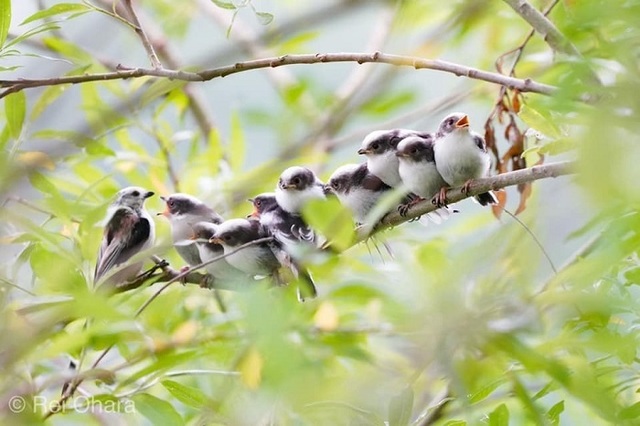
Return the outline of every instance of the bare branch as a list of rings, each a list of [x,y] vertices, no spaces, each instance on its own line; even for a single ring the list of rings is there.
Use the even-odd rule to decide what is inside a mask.
[[[212,79],[250,70],[289,65],[341,62],[374,63],[384,63],[396,66],[410,66],[416,69],[428,69],[450,73],[456,75],[501,85],[524,92],[536,93],[546,95],[551,95],[557,91],[556,87],[536,82],[530,79],[520,79],[440,60],[435,60],[409,56],[376,53],[335,53],[288,55],[241,62],[231,65],[201,71],[196,73],[192,72],[154,68],[128,68],[120,66],[118,71],[106,73],[90,74],[42,79],[30,79],[0,80],[0,87],[6,88],[0,95],[0,99],[15,92],[30,88],[48,86],[134,78],[146,76],[153,76],[185,81],[208,81]]]
[[[580,53],[577,49],[555,26],[546,16],[535,8],[527,0],[502,0],[507,4],[528,23],[532,26],[535,31],[542,35],[546,43],[555,51],[577,57],[581,57]]]
[[[452,204],[460,201],[471,196],[474,196],[491,190],[495,190],[530,182],[541,179],[556,177],[573,173],[573,162],[565,161],[564,162],[552,163],[506,173],[491,177],[476,180],[472,182],[468,195],[466,195],[462,192],[460,187],[452,188],[447,191],[447,200]],[[364,240],[374,233],[387,228],[398,225],[437,209],[437,207],[430,200],[426,200],[411,207],[404,218],[396,211],[392,212],[383,217],[373,230],[373,232],[365,227],[360,228],[358,234],[358,241]]]
[[[146,33],[142,27],[133,7],[132,0],[124,0],[123,4],[125,8],[130,16],[130,20],[134,27],[135,31],[140,38],[144,47],[147,52],[153,68],[156,69],[162,69],[163,67]]]

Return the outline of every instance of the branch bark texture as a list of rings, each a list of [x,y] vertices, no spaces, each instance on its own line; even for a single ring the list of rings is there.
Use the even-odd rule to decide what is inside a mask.
[[[145,77],[150,76],[194,82],[202,82],[250,70],[300,64],[310,64],[344,62],[371,63],[382,63],[398,66],[408,66],[418,69],[427,69],[449,73],[456,75],[500,85],[523,92],[528,92],[546,95],[551,95],[557,91],[556,87],[537,82],[530,79],[519,79],[446,61],[374,52],[375,53],[334,53],[312,54],[286,55],[247,61],[221,67],[195,72],[157,68],[129,68],[122,66],[115,72],[37,79],[0,80],[0,87],[5,88],[0,94],[0,99],[12,93],[31,88],[48,86]]]

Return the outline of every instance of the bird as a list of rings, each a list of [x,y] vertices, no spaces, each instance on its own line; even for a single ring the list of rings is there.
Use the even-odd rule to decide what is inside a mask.
[[[426,133],[408,129],[394,129],[392,130],[377,130],[370,133],[363,139],[361,146],[357,153],[366,156],[368,170],[380,179],[387,185],[393,188],[398,188],[402,183],[398,168],[399,164],[396,152],[397,146],[401,140],[408,136],[414,135],[421,136]]]
[[[160,199],[165,202],[166,209],[157,215],[164,215],[169,220],[171,227],[171,233],[175,249],[184,261],[190,266],[194,266],[199,265],[202,261],[198,247],[191,238],[194,232],[193,227],[196,223],[203,222],[207,222],[215,224],[219,224],[223,222],[223,218],[212,209],[195,197],[188,194],[180,193],[176,193],[168,196],[161,196]]]
[[[371,211],[376,205],[384,193],[393,189],[386,184],[369,170],[366,162],[359,164],[346,164],[339,167],[334,171],[328,180],[326,186],[326,192],[335,194],[342,205],[346,207],[351,211],[356,224],[364,224]]]
[[[192,227],[192,234],[191,238],[195,243],[201,262],[209,262],[218,257],[224,255],[224,247],[220,244],[210,242],[220,225],[209,221],[196,222]],[[240,282],[248,278],[247,274],[231,265],[225,257],[204,265],[204,269],[215,279],[224,282]]]
[[[271,275],[275,273],[280,266],[280,264],[267,241],[239,249],[240,246],[269,236],[265,229],[257,219],[234,218],[225,221],[220,224],[207,242],[222,246],[224,254],[227,255],[226,259],[230,265],[250,276],[263,275]]]
[[[282,265],[292,270],[294,275],[301,280],[297,290],[298,300],[303,301],[317,296],[317,290],[313,279],[308,271],[301,265],[300,261],[309,251],[318,249],[320,245],[316,233],[305,222],[301,215],[288,212],[279,205],[275,193],[263,193],[249,200],[253,205],[254,209],[250,217],[258,219],[261,225],[269,235],[273,236],[274,240],[270,245],[273,252]]]
[[[275,190],[276,201],[281,208],[292,214],[301,215],[303,207],[311,200],[325,199],[324,185],[313,171],[305,167],[298,166],[294,166],[286,169],[282,172]]]
[[[125,263],[135,255],[151,246],[155,239],[155,225],[151,217],[144,207],[144,201],[155,193],[134,185],[120,190],[107,211],[106,224],[99,250],[94,275],[94,283],[99,283],[106,277],[106,283],[114,286],[134,279],[141,270],[144,261],[138,261],[122,268],[114,273],[113,269]]]
[[[434,143],[435,135],[426,133],[421,136],[409,136],[403,139],[398,145],[396,155],[399,161],[399,173],[404,186],[410,191],[418,196],[402,206],[399,210],[404,215],[411,206],[424,199],[429,199],[435,196],[438,192],[446,183],[438,171],[436,165],[434,155]],[[444,208],[437,210],[442,212],[445,217],[451,212]]]
[[[491,162],[484,138],[478,134],[470,130],[468,114],[457,112],[448,115],[440,122],[434,144],[434,157],[437,170],[448,186],[462,186],[462,192],[468,194],[470,184],[472,180],[488,176]],[[491,192],[486,192],[473,197],[482,205],[494,204],[498,201]],[[437,205],[446,205],[446,186],[442,186],[435,200]]]

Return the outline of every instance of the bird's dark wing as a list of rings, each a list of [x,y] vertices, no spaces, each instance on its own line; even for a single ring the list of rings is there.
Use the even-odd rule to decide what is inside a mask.
[[[298,300],[303,301],[308,299],[317,297],[317,290],[314,282],[308,271],[286,251],[283,245],[279,241],[275,240],[268,244],[275,257],[278,261],[281,267],[288,269],[299,282],[297,290]]]
[[[488,152],[487,151],[486,143],[483,137],[477,134],[474,134],[473,137],[475,143],[478,148],[484,152]]]
[[[128,208],[120,208],[114,214],[106,225],[102,242],[99,250],[94,277],[94,281],[98,281],[102,277],[112,268],[126,261],[139,251],[148,239],[150,235],[151,226],[148,220],[142,217],[136,212]]]

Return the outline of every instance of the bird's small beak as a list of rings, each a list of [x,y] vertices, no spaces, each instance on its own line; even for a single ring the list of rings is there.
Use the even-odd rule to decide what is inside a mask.
[[[149,191],[145,194],[144,198],[146,199],[152,197],[155,193],[151,191]]]
[[[333,194],[333,192],[331,188],[330,184],[326,184],[325,186],[324,184],[323,191],[325,195],[328,195]]]
[[[217,244],[221,244],[222,242],[223,241],[219,238],[214,236],[209,239],[209,243]]]
[[[171,213],[168,207],[169,206],[166,206],[164,211],[162,212],[157,213],[158,217],[159,216],[161,215],[166,217],[169,218],[171,217]]]
[[[360,155],[365,155],[370,153],[370,150],[362,148],[357,151],[357,153]]]
[[[397,151],[395,155],[398,157],[402,158],[407,157],[408,157],[408,153],[407,155],[404,151]]]
[[[167,200],[165,196],[159,196],[159,197],[162,201],[166,202]]]
[[[250,198],[246,200],[249,201],[247,202],[254,203],[255,199],[251,198]]]
[[[296,189],[296,186],[292,184],[286,184],[282,183],[284,184],[280,184],[280,188],[284,190],[292,189]]]
[[[258,219],[260,218],[260,214],[256,207],[254,205],[254,210],[248,215],[245,217],[250,218]]]
[[[456,123],[456,127],[458,128],[469,127],[469,122],[468,117],[469,116],[465,115]]]

